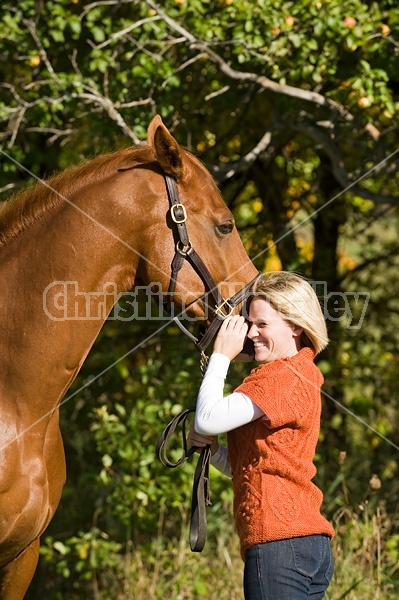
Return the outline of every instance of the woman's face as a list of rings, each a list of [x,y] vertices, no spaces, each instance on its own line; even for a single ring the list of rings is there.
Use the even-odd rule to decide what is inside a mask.
[[[256,297],[251,301],[249,309],[249,324],[248,337],[254,342],[255,360],[261,363],[267,363],[279,359],[294,356],[300,348],[299,343],[299,339],[302,329],[294,327],[282,318],[266,299],[260,297]]]

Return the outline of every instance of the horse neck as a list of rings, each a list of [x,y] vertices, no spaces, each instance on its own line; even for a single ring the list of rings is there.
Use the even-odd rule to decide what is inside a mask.
[[[125,291],[133,284],[138,260],[137,256],[131,249],[137,244],[132,229],[117,231],[108,207],[97,213],[95,219],[88,218],[84,202],[79,202],[79,208],[66,204],[46,215],[29,229],[10,241],[1,252],[0,277],[5,283],[0,291],[3,313],[1,322],[0,345],[4,369],[8,376],[2,381],[1,398],[8,397],[11,402],[15,398],[21,403],[25,397],[30,403],[40,403],[40,411],[51,406],[55,406],[78,372],[116,298],[112,294],[100,295],[110,281],[116,294]],[[65,284],[69,285],[66,298],[67,310],[59,311],[60,291]],[[86,295],[90,295],[90,314],[87,320],[87,302],[82,302]],[[126,243],[127,230],[130,237]]]

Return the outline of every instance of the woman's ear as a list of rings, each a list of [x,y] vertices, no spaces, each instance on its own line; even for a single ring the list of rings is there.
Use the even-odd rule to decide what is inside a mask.
[[[298,337],[303,333],[303,329],[304,328],[293,325],[292,329],[293,331],[293,337]]]

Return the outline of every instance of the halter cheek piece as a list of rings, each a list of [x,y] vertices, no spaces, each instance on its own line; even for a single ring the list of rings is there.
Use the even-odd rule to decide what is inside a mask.
[[[184,326],[178,318],[174,315],[173,320],[186,336],[190,338],[201,353],[202,359],[206,361],[205,350],[217,333],[224,319],[232,314],[237,306],[246,300],[249,294],[256,277],[237,293],[229,298],[223,298],[214,279],[206,266],[191,244],[186,227],[187,215],[185,207],[180,201],[176,182],[174,178],[164,173],[170,208],[170,215],[175,227],[176,242],[175,253],[171,266],[171,277],[166,301],[163,309],[171,315],[173,311],[173,298],[178,274],[186,259],[201,279],[206,291],[202,298],[207,312],[213,312],[214,316],[209,326],[201,336],[197,338]],[[210,295],[213,300],[213,305],[207,301]]]
[[[232,314],[236,306],[244,302],[249,295],[253,284],[257,277],[249,283],[241,290],[230,298],[223,298],[209,270],[191,245],[186,227],[187,215],[185,207],[179,200],[179,195],[175,179],[165,173],[164,175],[170,206],[170,215],[175,228],[176,243],[174,256],[171,266],[171,277],[166,301],[163,305],[166,312],[173,315],[173,295],[175,291],[177,276],[186,259],[201,279],[205,287],[206,292],[202,297],[206,309],[212,311],[214,315],[210,325],[200,337],[195,337],[182,323],[176,315],[171,318],[186,336],[190,338],[201,353],[201,371],[205,373],[208,358],[205,354],[206,349],[218,331],[224,319]],[[206,506],[211,504],[209,491],[209,467],[211,455],[211,450],[209,445],[202,448],[194,475],[190,524],[190,547],[193,552],[201,552],[205,544],[206,538]],[[174,418],[167,426],[157,442],[156,453],[159,460],[167,467],[174,468],[186,461],[197,449],[196,447],[188,448],[186,434],[186,420],[190,413],[195,413],[195,406],[185,410]],[[183,453],[177,462],[170,461],[167,454],[167,447],[171,438],[179,424],[182,428]],[[212,305],[206,300],[210,295],[214,301]]]

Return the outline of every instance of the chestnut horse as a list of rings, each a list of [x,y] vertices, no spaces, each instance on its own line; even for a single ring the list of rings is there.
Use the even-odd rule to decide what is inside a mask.
[[[59,426],[59,404],[78,372],[116,299],[111,295],[95,294],[111,284],[120,294],[138,284],[156,282],[168,291],[171,278],[171,263],[175,250],[171,215],[163,173],[168,174],[176,181],[181,200],[187,210],[187,225],[190,241],[226,297],[237,283],[246,284],[256,275],[256,270],[247,257],[234,224],[232,215],[224,203],[210,174],[196,158],[181,148],[157,115],[149,124],[147,144],[101,156],[28,188],[0,207],[1,297],[2,316],[1,320],[0,441],[1,463],[0,488],[0,600],[22,600],[37,566],[40,537],[49,523],[59,503],[66,476],[64,452]],[[204,283],[189,264],[184,264],[178,276],[174,292],[177,302],[190,304],[190,315],[203,319]],[[75,318],[62,318],[65,300],[58,297],[61,282],[74,282],[74,290],[91,294],[91,309],[99,318],[84,318],[86,306],[80,306],[72,296],[67,298],[74,306]]]

